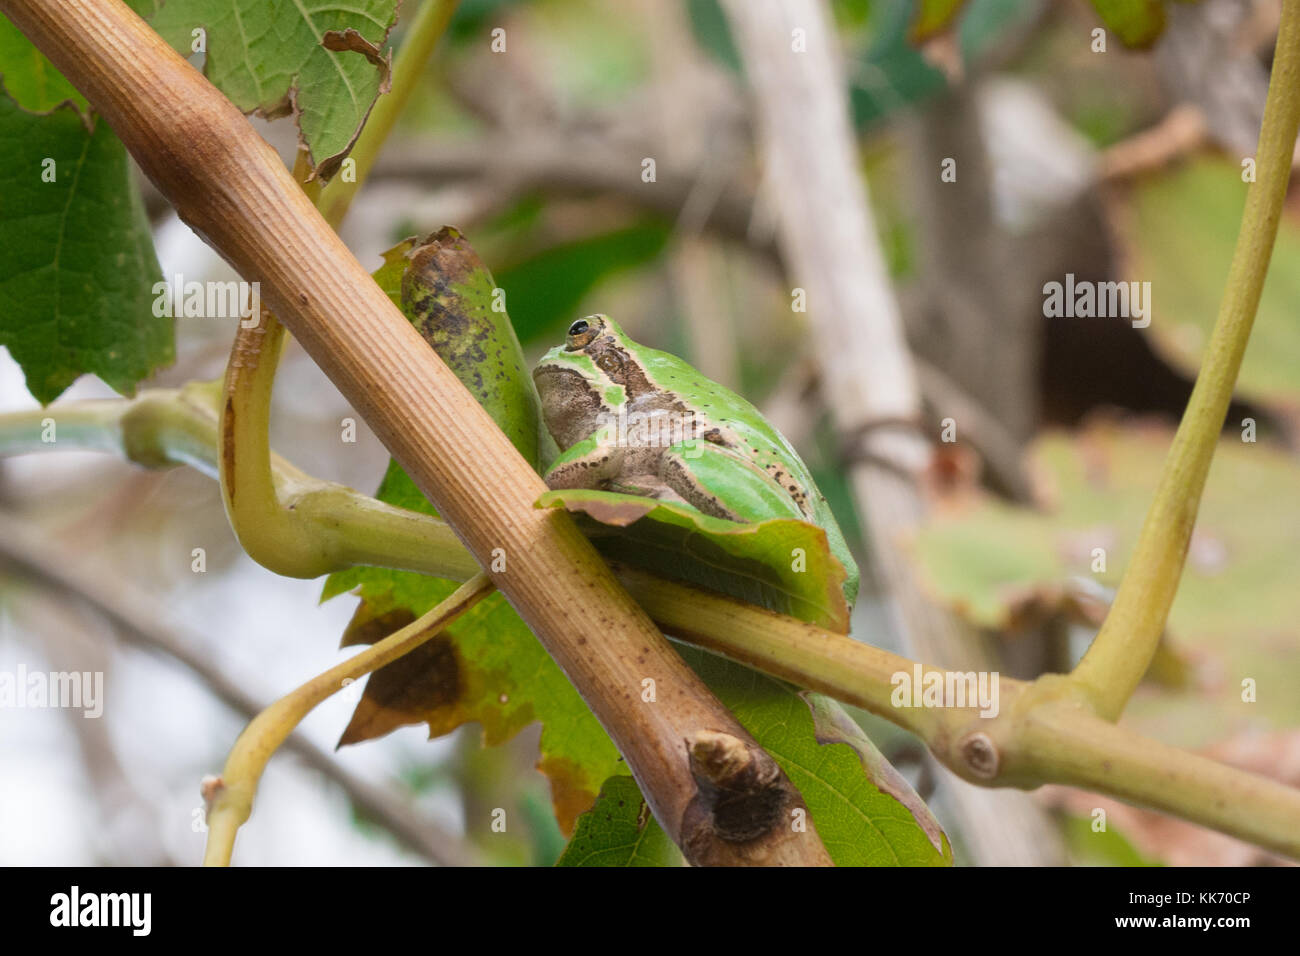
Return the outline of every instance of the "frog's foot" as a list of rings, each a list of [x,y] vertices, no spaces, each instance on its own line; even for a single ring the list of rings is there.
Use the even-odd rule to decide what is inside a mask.
[[[558,457],[544,476],[545,483],[551,490],[574,489],[599,489],[605,487],[607,480],[617,475],[622,465],[622,451],[616,446],[598,443],[594,440],[586,440],[573,445]]]

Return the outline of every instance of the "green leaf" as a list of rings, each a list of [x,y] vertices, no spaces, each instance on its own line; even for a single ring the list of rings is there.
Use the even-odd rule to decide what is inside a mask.
[[[562,829],[569,832],[577,815],[591,806],[603,781],[621,768],[619,753],[576,691],[507,602],[497,593],[456,622],[441,636],[372,675],[340,745],[376,738],[404,725],[427,722],[431,738],[442,735],[470,721],[481,723],[486,745],[500,744],[536,720],[542,723],[539,769],[551,779],[554,808]],[[328,576],[321,600],[355,589],[361,600],[342,641],[344,646],[374,642],[418,617],[452,592],[457,583],[411,573],[372,568],[354,568]],[[376,497],[394,505],[431,514],[434,510],[408,476],[392,462]]]
[[[172,319],[154,316],[154,284],[162,280],[148,226],[124,148],[104,121],[95,122],[93,132],[75,105],[68,103],[43,116],[27,112],[6,95],[0,95],[0,139],[9,161],[0,166],[0,341],[23,369],[29,391],[44,404],[52,401],[82,373],[95,373],[116,390],[130,395],[139,381],[175,358]],[[28,102],[39,105],[61,95],[60,81],[46,74],[45,81],[20,83]],[[51,168],[55,181],[45,181]]]
[[[943,866],[952,864],[951,849],[945,834],[925,804],[837,703],[819,695],[803,692],[750,669],[705,652],[678,644],[676,649],[784,771],[803,796],[820,838],[836,866]],[[643,800],[631,777],[619,777],[606,783],[601,802],[580,818],[575,835],[560,862],[564,865],[608,866],[672,865],[658,854],[660,832],[642,809]]]
[[[301,137],[320,179],[330,179],[356,139],[378,95],[388,89],[388,62],[381,49],[396,19],[397,0],[323,0],[311,5],[294,0],[167,0],[151,21],[155,29],[182,55],[190,56],[195,28],[206,30],[205,76],[243,111],[272,118],[295,113]]]
[[[1091,0],[1092,5],[1107,28],[1116,34],[1125,45],[1134,48],[1142,48],[1152,45],[1164,29],[1165,15],[1162,0]]]
[[[7,18],[0,16],[0,72],[6,92],[22,109],[35,113],[46,113],[66,102],[71,102],[88,118],[90,110],[88,102],[50,62]]]
[[[4,16],[0,14],[0,72],[6,92],[20,107],[29,112],[45,113],[70,100],[84,116],[89,118],[90,110],[88,102],[36,47]],[[154,12],[159,0],[127,0],[127,5],[138,14],[146,18]]]
[[[614,776],[605,782],[596,805],[580,817],[573,838],[555,865],[566,867],[633,867],[682,865],[682,855],[653,817],[634,779],[629,776]]]
[[[603,781],[622,767],[617,750],[576,691],[507,602],[496,593],[420,649],[373,673],[339,745],[350,744],[382,736],[404,725],[427,722],[431,739],[472,721],[482,725],[485,745],[501,744],[535,721],[542,725],[538,768],[551,780],[553,806],[562,830],[570,833],[576,816],[591,806]],[[455,583],[409,573],[357,567],[328,577],[324,598],[355,588],[361,599],[342,644],[373,643],[426,611],[455,589]]]
[[[596,798],[602,782],[621,768],[618,752],[576,691],[511,607],[497,593],[422,648],[371,675],[341,745],[379,737],[403,725],[427,722],[432,737],[444,734],[469,721],[479,721],[488,745],[499,744],[536,720],[542,722],[539,768],[550,778],[556,817],[566,833]],[[375,279],[535,466],[538,452],[539,402],[506,312],[491,309],[494,287],[491,275],[459,233],[446,228],[422,243],[408,239],[387,252]],[[418,617],[456,589],[455,582],[375,568],[356,568],[328,576],[322,600],[355,588],[362,599],[343,638],[343,644],[372,643]],[[433,507],[398,464],[391,460],[376,497],[393,505],[434,515]]]
[[[784,771],[803,796],[824,845],[837,866],[951,865],[952,857],[947,838],[922,801],[861,733],[837,704],[818,695],[798,692],[787,684],[704,651],[679,645],[678,651]]]
[[[538,500],[537,507],[563,507],[581,516],[580,526],[606,557],[649,570],[661,575],[705,587],[843,633],[849,630],[849,610],[842,588],[846,575],[843,566],[831,555],[823,529],[794,519],[774,519],[749,525],[708,516],[687,505],[601,490],[571,489],[545,492]],[[797,566],[794,556],[802,550],[803,563]]]

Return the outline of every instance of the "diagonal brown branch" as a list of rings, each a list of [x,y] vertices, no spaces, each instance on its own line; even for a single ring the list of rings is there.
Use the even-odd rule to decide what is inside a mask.
[[[206,238],[247,280],[260,282],[264,301],[344,394],[449,523],[483,568],[503,552],[507,570],[492,572],[492,578],[576,687],[618,746],[662,826],[697,862],[826,864],[830,861],[816,834],[778,825],[746,844],[725,841],[707,828],[687,834],[683,817],[701,795],[689,768],[686,742],[705,732],[725,732],[749,747],[753,739],[682,661],[564,513],[532,506],[545,487],[478,403],[429,348],[320,216],[269,146],[258,137],[242,114],[119,0],[0,0],[0,7],[111,124],[144,171],[189,225]],[[657,681],[657,703],[642,703],[639,689],[647,676]],[[788,780],[782,781],[791,805],[802,801]]]

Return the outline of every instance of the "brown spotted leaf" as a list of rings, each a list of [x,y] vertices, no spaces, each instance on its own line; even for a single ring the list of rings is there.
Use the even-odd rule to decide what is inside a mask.
[[[621,767],[618,752],[576,691],[501,595],[491,596],[418,651],[372,674],[341,743],[354,743],[381,736],[405,725],[427,723],[431,737],[445,734],[467,722],[480,722],[487,745],[499,744],[533,722],[542,723],[539,768],[550,778],[556,815],[566,833],[578,815],[592,805],[604,781]],[[538,453],[538,401],[507,314],[493,305],[495,287],[491,275],[460,233],[446,228],[424,240],[406,240],[387,252],[375,279],[535,466]],[[432,608],[456,588],[455,582],[375,568],[355,568],[328,577],[323,598],[354,590],[362,599],[343,638],[343,644],[373,643]],[[431,515],[435,510],[397,463],[392,461],[376,496],[390,504]]]

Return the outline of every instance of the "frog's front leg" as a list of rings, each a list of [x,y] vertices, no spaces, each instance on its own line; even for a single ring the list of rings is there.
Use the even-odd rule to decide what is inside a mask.
[[[600,489],[606,481],[619,473],[622,463],[622,450],[617,445],[599,442],[596,438],[587,438],[576,443],[562,453],[552,464],[544,476],[547,486],[553,490],[564,489]]]
[[[690,441],[677,444],[665,450],[660,463],[660,478],[680,497],[704,513],[731,520],[750,522],[782,517],[805,520],[797,505],[776,480],[753,462],[722,447],[700,441]]]

